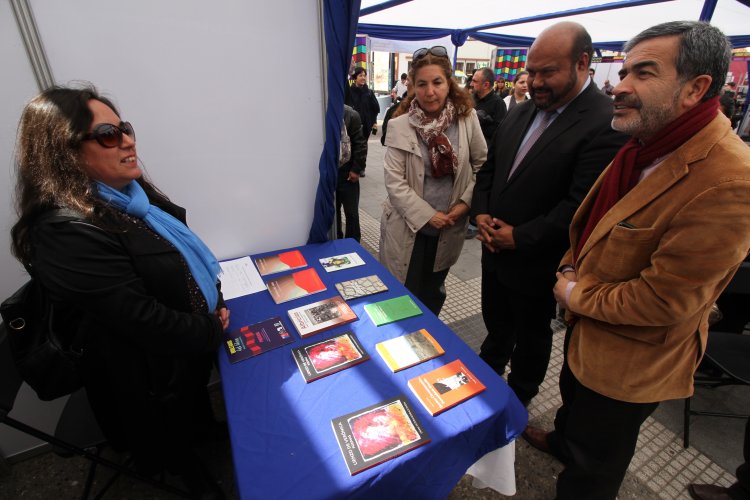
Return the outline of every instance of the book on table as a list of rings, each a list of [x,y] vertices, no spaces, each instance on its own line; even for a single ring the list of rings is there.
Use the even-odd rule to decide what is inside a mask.
[[[277,254],[260,257],[255,258],[255,264],[261,276],[272,274],[279,272],[305,267],[308,264],[299,250],[291,250],[293,251],[282,252]]]
[[[292,355],[305,381],[310,382],[345,369],[363,362],[370,358],[352,331],[338,336],[292,349]]]
[[[413,378],[408,381],[408,385],[425,408],[434,416],[484,391],[486,387],[469,371],[462,361],[457,360]]]
[[[353,475],[408,452],[429,442],[430,438],[417,418],[406,398],[401,395],[333,419],[332,426],[339,447],[350,474]]]
[[[329,272],[360,266],[365,264],[364,260],[356,253],[350,253],[319,259],[319,261],[325,270]]]
[[[431,336],[427,330],[421,328],[421,330],[404,335],[375,344],[376,349],[392,372],[396,372],[416,365],[444,354],[444,350],[436,340]]]
[[[289,310],[288,314],[299,334],[303,337],[357,320],[356,314],[340,296],[336,296]]]
[[[278,304],[326,290],[326,286],[322,281],[314,268],[310,268],[269,280],[266,285],[275,303]]]
[[[263,353],[295,341],[280,317],[274,317],[258,323],[244,326],[226,333],[225,347],[231,363],[235,363]]]
[[[365,305],[365,310],[376,326],[380,326],[404,319],[420,315],[422,311],[409,295],[406,295]]]
[[[358,278],[335,284],[336,289],[345,300],[350,300],[386,291],[389,289],[376,274],[364,277]]]

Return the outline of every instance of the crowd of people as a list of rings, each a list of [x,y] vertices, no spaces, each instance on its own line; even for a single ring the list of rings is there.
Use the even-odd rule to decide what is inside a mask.
[[[719,111],[731,54],[728,39],[712,25],[689,21],[659,24],[630,39],[617,85],[598,89],[591,74],[592,40],[582,25],[564,21],[542,31],[529,50],[525,68],[507,88],[486,68],[473,73],[467,90],[456,82],[446,47],[436,46],[415,51],[410,68],[394,86],[387,130],[383,127],[385,189],[379,251],[380,262],[437,316],[446,300],[445,278],[461,252],[470,217],[482,246],[481,307],[487,334],[479,356],[502,376],[525,406],[537,395],[549,365],[552,342],[551,320],[562,310],[566,323],[563,365],[559,380],[562,402],[550,431],[528,426],[523,438],[565,464],[557,480],[557,499],[615,498],[634,452],[640,427],[661,401],[689,397],[693,390],[693,375],[706,348],[709,311],[750,249],[750,152]],[[166,470],[180,475],[195,497],[221,498],[222,493],[193,449],[197,442],[226,437],[226,427],[213,418],[206,389],[210,368],[229,322],[218,279],[219,265],[210,250],[186,225],[185,212],[148,180],[138,160],[134,128],[109,100],[92,88],[50,88],[32,100],[22,112],[17,145],[17,221],[12,229],[13,253],[39,280],[84,347],[84,381],[96,418],[115,448],[131,451],[137,469],[148,475]],[[359,239],[359,182],[365,172],[368,140],[380,109],[362,68],[354,69],[343,115],[341,156],[336,191],[336,212],[344,211],[346,229],[338,219],[337,236]],[[748,463],[743,464],[731,489],[693,484],[689,493],[695,498],[749,498]]]

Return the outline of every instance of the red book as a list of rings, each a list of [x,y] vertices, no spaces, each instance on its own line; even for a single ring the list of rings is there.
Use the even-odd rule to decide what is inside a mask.
[[[268,281],[266,285],[273,299],[277,304],[302,297],[314,293],[326,290],[326,287],[313,267],[307,269],[273,279]]]
[[[278,254],[255,258],[255,263],[260,275],[263,276],[283,271],[304,267],[308,264],[299,250],[283,252]]]

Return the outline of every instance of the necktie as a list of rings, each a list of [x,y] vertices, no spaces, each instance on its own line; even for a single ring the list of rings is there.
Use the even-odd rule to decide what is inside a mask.
[[[540,111],[541,115],[541,119],[538,126],[531,134],[527,140],[518,151],[508,177],[510,179],[517,168],[528,152],[539,138],[550,123],[551,119],[554,115],[555,111],[550,112],[544,111]]]

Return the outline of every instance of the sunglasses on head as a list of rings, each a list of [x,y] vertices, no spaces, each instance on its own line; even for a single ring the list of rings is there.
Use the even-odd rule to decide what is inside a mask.
[[[95,140],[103,147],[108,148],[121,147],[123,140],[123,134],[127,135],[135,142],[135,133],[132,125],[128,122],[122,122],[118,125],[110,124],[101,124],[96,126],[92,132],[86,134],[82,140]]]
[[[439,57],[448,57],[447,49],[443,46],[434,46],[430,48],[421,48],[417,50],[413,53],[413,60],[415,61],[429,54]]]

